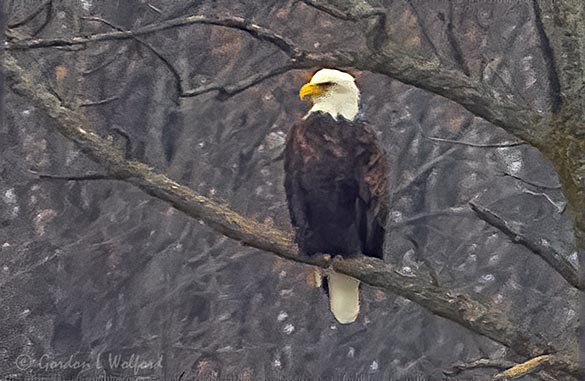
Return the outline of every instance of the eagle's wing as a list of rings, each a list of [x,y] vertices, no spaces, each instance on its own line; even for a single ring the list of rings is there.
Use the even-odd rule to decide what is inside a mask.
[[[306,249],[303,245],[305,241],[305,236],[307,233],[308,224],[306,208],[306,200],[304,200],[305,191],[302,189],[297,172],[301,166],[300,165],[301,158],[294,141],[296,135],[302,127],[298,122],[291,129],[288,134],[284,153],[284,166],[285,170],[284,187],[288,203],[289,213],[291,219],[291,223],[294,229],[297,242],[302,253],[305,253]]]
[[[385,228],[388,212],[389,193],[388,180],[388,168],[385,153],[378,143],[375,132],[364,123],[356,123],[356,143],[355,147],[356,167],[356,178],[359,190],[356,202],[356,209],[359,233],[364,247],[362,249],[365,255],[377,257],[383,260],[383,247]]]

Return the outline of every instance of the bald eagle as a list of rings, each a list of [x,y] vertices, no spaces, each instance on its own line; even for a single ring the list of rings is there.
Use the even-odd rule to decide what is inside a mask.
[[[383,259],[384,230],[388,206],[387,164],[384,153],[378,144],[375,133],[358,117],[360,93],[353,76],[348,73],[332,69],[321,69],[313,75],[312,79],[299,90],[300,99],[310,98],[313,105],[304,118],[292,126],[288,134],[284,153],[285,187],[291,221],[294,228],[296,241],[302,254],[311,255],[322,253],[347,257],[360,253],[369,256]],[[337,321],[343,324],[354,322],[359,314],[359,280],[337,273],[330,273],[323,283],[330,300],[330,308]]]

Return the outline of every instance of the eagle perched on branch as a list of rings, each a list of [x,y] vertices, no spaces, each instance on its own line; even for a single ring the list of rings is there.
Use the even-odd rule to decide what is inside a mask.
[[[299,90],[300,99],[309,98],[313,104],[307,115],[289,130],[284,154],[285,186],[291,220],[295,229],[297,245],[303,255],[313,255],[319,253],[348,257],[360,253],[369,256],[383,259],[384,230],[388,207],[387,163],[384,153],[378,144],[375,133],[362,121],[358,119],[360,93],[353,76],[345,72],[332,69],[321,69],[313,75],[312,79]],[[356,321],[359,311],[359,280],[338,273],[330,273],[323,284],[329,296],[331,311],[339,323],[346,324]]]

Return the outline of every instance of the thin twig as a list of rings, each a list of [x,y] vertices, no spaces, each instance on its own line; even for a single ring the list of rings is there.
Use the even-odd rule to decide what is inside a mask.
[[[113,176],[106,174],[91,174],[75,176],[73,175],[56,175],[41,173],[31,169],[28,171],[33,174],[39,178],[39,179],[69,181],[80,181],[103,180],[117,180],[117,178]]]
[[[218,98],[222,100],[235,95],[266,80],[293,70],[309,67],[309,65],[294,64],[290,64],[276,68],[264,73],[259,73],[246,78],[233,84],[225,85],[214,83],[208,84],[195,89],[185,91],[181,96],[184,97],[193,97],[213,91],[218,91]]]
[[[449,1],[449,19],[447,25],[446,33],[447,39],[451,48],[453,52],[453,57],[458,65],[465,75],[470,76],[470,71],[465,61],[464,55],[460,44],[455,35],[454,28],[453,20],[454,8],[453,2]]]
[[[520,181],[524,183],[538,188],[552,190],[558,190],[562,188],[561,184],[555,185],[547,185],[540,183],[529,181],[516,175],[507,172],[503,172],[503,176],[508,176]]]
[[[158,8],[150,3],[147,3],[147,6],[154,11],[159,14],[160,14],[164,13]]]
[[[580,284],[578,271],[566,256],[556,251],[546,240],[530,238],[513,227],[513,224],[489,209],[474,202],[470,202],[469,204],[478,217],[492,226],[496,228],[511,238],[513,242],[521,245],[527,248],[533,253],[539,256],[546,262],[570,284],[574,287],[581,290],[585,290],[585,288]]]
[[[88,36],[78,37],[67,39],[30,39],[14,41],[10,41],[6,43],[6,50],[16,50],[84,45],[90,43],[105,41],[123,40],[135,38],[137,36],[146,35],[178,27],[196,24],[201,24],[218,26],[235,29],[248,33],[259,40],[268,42],[277,47],[286,54],[293,60],[301,58],[303,54],[289,39],[273,31],[258,25],[240,17],[228,17],[216,18],[199,15],[173,19],[159,23],[149,25],[130,31],[121,31],[106,33],[101,33]]]
[[[178,94],[181,96],[183,95],[183,84],[182,79],[177,69],[172,65],[168,59],[150,44],[141,38],[137,36],[133,36],[132,38],[146,48],[152,52],[164,64],[174,77]],[[102,18],[98,17],[83,17],[80,19],[84,20],[98,22],[102,23],[118,31],[125,32],[126,30]]]
[[[79,104],[79,107],[88,107],[102,105],[111,102],[120,98],[120,96],[119,95],[115,95],[98,101],[85,101]]]
[[[113,54],[109,58],[104,60],[103,62],[99,64],[94,67],[80,71],[80,74],[85,75],[90,75],[95,73],[105,68],[117,60],[124,55],[128,49],[128,47],[126,46],[122,46],[118,51]]]
[[[17,28],[27,23],[33,19],[38,15],[45,9],[47,9],[51,6],[52,2],[52,0],[45,0],[44,2],[40,4],[27,16],[23,19],[19,21],[7,24],[8,29],[9,28]]]
[[[459,217],[466,216],[472,217],[473,215],[469,207],[452,207],[438,210],[421,213],[395,222],[391,222],[389,226],[391,229],[403,226],[409,225],[435,217],[455,216]]]
[[[457,147],[452,147],[447,150],[423,165],[419,167],[416,173],[406,181],[402,182],[393,191],[393,199],[397,196],[401,194],[408,189],[413,185],[417,183],[417,181],[429,171],[433,169],[440,162],[451,155],[452,153],[456,151]]]
[[[553,200],[549,195],[543,192],[535,192],[529,189],[523,187],[522,192],[528,194],[545,198],[550,204],[556,208],[558,213],[561,214],[566,210],[567,204],[565,201],[559,201],[558,203]]]
[[[415,16],[418,25],[421,31],[422,35],[427,42],[427,43],[431,48],[434,54],[438,59],[442,60],[442,57],[440,53],[432,39],[428,33],[425,25],[423,24],[422,19],[418,11],[414,5],[412,0],[407,0],[406,2]]]
[[[519,141],[500,143],[491,143],[486,144],[469,142],[441,138],[428,136],[420,129],[421,135],[426,139],[437,142],[463,145],[471,147],[480,148],[499,148],[514,147],[527,144],[523,141]]]

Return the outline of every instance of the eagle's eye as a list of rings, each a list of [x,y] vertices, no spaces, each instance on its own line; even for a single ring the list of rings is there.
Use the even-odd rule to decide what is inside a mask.
[[[325,88],[329,88],[336,84],[333,82],[323,82],[318,84],[319,86]]]

